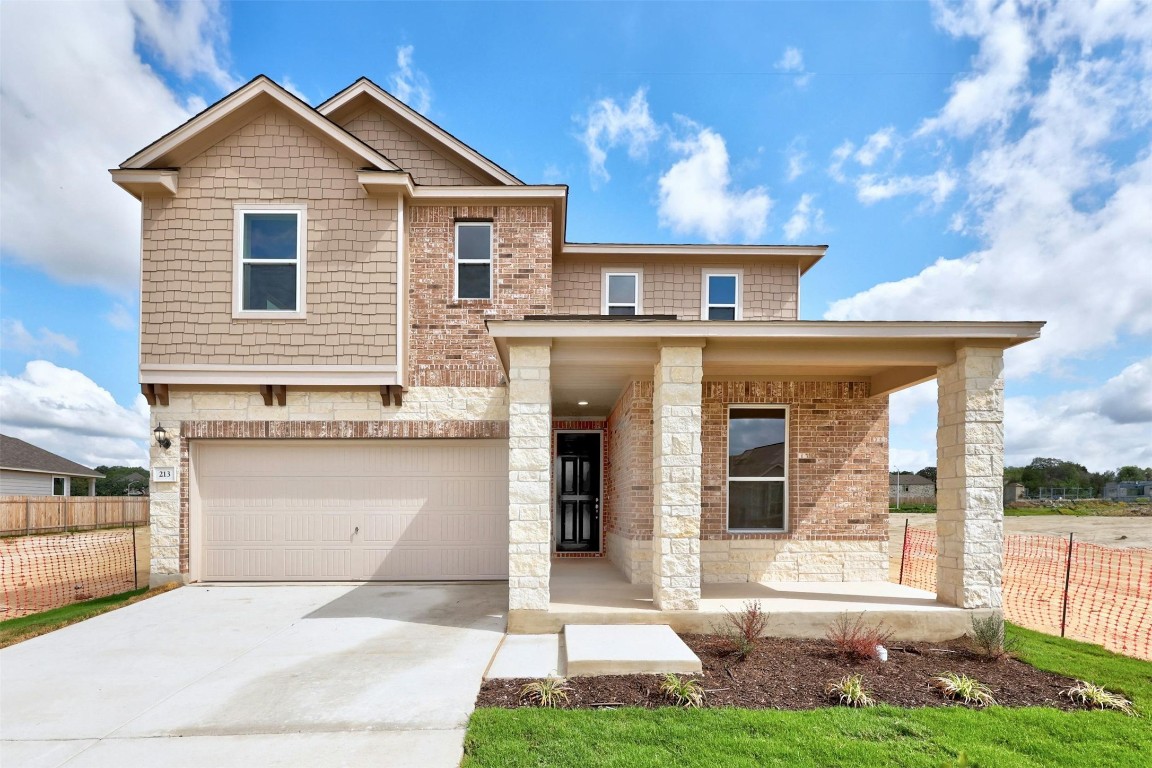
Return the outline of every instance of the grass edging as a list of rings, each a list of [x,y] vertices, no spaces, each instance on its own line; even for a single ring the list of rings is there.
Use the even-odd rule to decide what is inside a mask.
[[[934,766],[954,764],[963,753],[969,766],[1039,767],[1054,765],[1138,766],[1152,764],[1152,662],[1123,657],[1095,646],[1009,626],[1019,643],[1018,657],[1040,669],[1093,682],[1130,697],[1141,716],[1133,718],[1114,712],[991,707],[979,711],[956,706],[903,709],[885,706],[862,710],[839,707],[799,711],[728,709],[695,710],[622,708],[614,710],[477,709],[471,718],[465,741],[464,768],[536,766],[732,766]]]
[[[0,621],[0,649],[62,628],[119,608],[139,602],[177,587],[177,582],[154,588],[143,588],[72,604],[30,615]]]

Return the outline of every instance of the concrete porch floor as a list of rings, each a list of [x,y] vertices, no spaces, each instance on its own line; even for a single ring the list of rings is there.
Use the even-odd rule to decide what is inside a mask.
[[[865,614],[869,623],[883,621],[898,640],[936,641],[958,637],[970,631],[973,613],[982,616],[990,612],[957,608],[938,602],[934,593],[887,582],[824,582],[703,584],[699,611],[660,611],[653,606],[651,584],[629,584],[623,575],[606,559],[553,559],[550,581],[550,604],[547,611],[510,610],[508,618],[509,634],[559,633],[566,624],[669,624],[676,632],[707,633],[729,613],[742,611],[747,600],[758,600],[769,615],[767,635],[803,638],[821,638],[840,613]]]

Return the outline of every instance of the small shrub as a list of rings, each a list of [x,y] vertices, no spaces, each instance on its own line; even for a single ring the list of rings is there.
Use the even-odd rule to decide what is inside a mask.
[[[979,681],[966,675],[948,672],[932,679],[931,686],[941,692],[945,697],[968,704],[973,704],[980,707],[997,704],[990,689]]]
[[[1130,716],[1136,716],[1131,702],[1119,694],[1113,693],[1099,686],[1083,681],[1079,681],[1076,685],[1063,693],[1074,702],[1080,705],[1103,710],[1107,709],[1119,711]]]
[[[714,633],[727,641],[731,650],[741,660],[746,659],[754,649],[757,641],[763,634],[767,626],[769,614],[763,612],[759,600],[745,601],[743,611],[734,614],[726,609],[726,615],[721,624],[712,626]]]
[[[874,626],[865,625],[863,614],[856,617],[854,621],[849,618],[849,614],[846,612],[837,617],[825,635],[827,640],[832,643],[839,655],[850,661],[861,661],[876,657],[876,646],[887,645],[891,639],[893,633],[884,627],[882,622]]]
[[[825,688],[825,692],[830,696],[835,697],[840,704],[852,707],[867,707],[874,706],[876,702],[868,691],[864,688],[861,675],[847,675],[837,682],[829,683]]]
[[[660,686],[660,692],[679,706],[690,708],[698,708],[702,706],[704,699],[704,690],[701,684],[689,678],[682,678],[677,675],[670,673],[664,676]]]
[[[1016,638],[1007,635],[1005,629],[1005,623],[1001,615],[993,614],[983,619],[972,616],[972,638],[978,652],[985,657],[992,659],[1000,659],[1013,653],[1019,644]]]
[[[569,701],[568,693],[571,689],[565,677],[551,676],[546,678],[526,684],[521,689],[520,693],[521,699],[535,704],[540,707],[554,708]]]

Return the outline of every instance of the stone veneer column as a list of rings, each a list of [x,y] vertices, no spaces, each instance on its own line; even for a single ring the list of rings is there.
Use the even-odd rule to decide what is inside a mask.
[[[653,421],[653,525],[652,551],[653,596],[656,607],[663,610],[696,610],[699,606],[701,576],[700,553],[702,384],[702,342],[691,340],[677,340],[662,345],[654,374]]]
[[[551,430],[550,343],[536,340],[529,344],[514,344],[509,347],[509,610],[547,610],[549,603],[549,584],[551,549],[551,505],[550,500]]]
[[[996,348],[965,347],[958,351],[956,362],[938,369],[937,548],[937,594],[939,601],[965,608],[1002,608],[1003,526],[1002,486],[1003,482],[1003,350]]]

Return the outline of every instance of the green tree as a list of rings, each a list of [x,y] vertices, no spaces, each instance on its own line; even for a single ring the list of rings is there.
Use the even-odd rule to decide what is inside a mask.
[[[932,481],[936,483],[937,477],[937,467],[933,466],[929,466],[921,469],[916,474]]]
[[[96,496],[120,496],[129,495],[130,491],[146,491],[148,487],[148,471],[145,467],[133,466],[100,466],[95,469],[104,474],[105,478],[97,479]]]
[[[1116,479],[1121,482],[1128,481],[1137,481],[1151,479],[1148,474],[1149,470],[1143,469],[1134,465],[1127,465],[1119,468],[1116,474]]]

